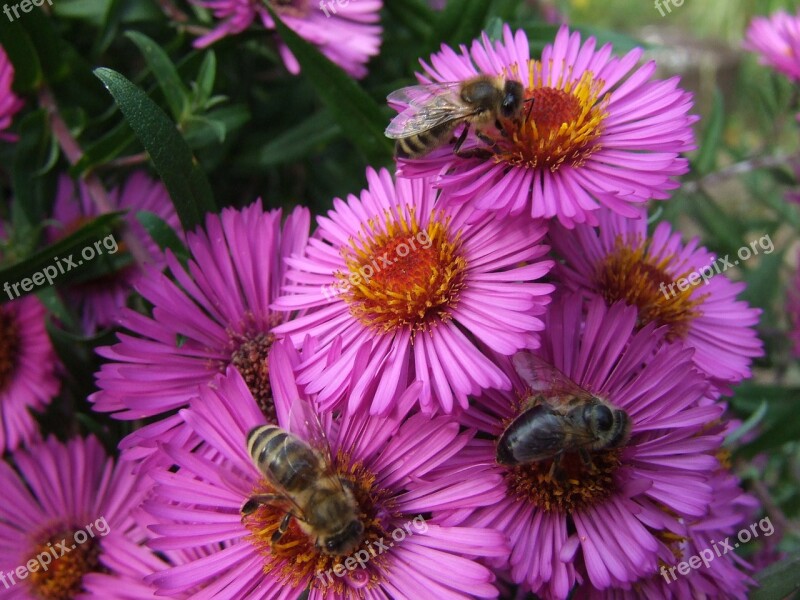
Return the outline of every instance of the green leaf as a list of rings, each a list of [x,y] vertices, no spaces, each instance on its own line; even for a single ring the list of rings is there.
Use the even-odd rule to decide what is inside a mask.
[[[69,53],[66,45],[58,33],[53,20],[42,11],[37,8],[19,19],[19,24],[15,20],[14,25],[24,27],[36,49],[36,54],[40,62],[45,79],[51,83],[62,81],[71,73],[72,67],[69,60]]]
[[[329,111],[321,111],[305,121],[263,144],[248,151],[248,147],[243,151],[238,164],[243,170],[269,167],[300,159],[309,155],[315,147],[320,146],[336,138],[341,132],[340,127],[332,120]]]
[[[785,248],[759,258],[757,267],[748,269],[744,278],[747,283],[747,287],[740,298],[746,300],[750,305],[762,307],[769,307],[776,295],[784,292],[774,283],[780,280],[780,273],[783,261]],[[758,244],[755,248],[763,252]]]
[[[796,441],[800,436],[800,424],[796,418],[797,400],[800,395],[800,388],[789,388],[773,385],[762,385],[749,382],[744,382],[735,388],[735,394],[731,400],[731,404],[738,415],[749,417],[758,412],[760,405],[766,402],[767,412],[759,425],[760,435],[741,449],[739,453],[748,456],[753,456],[761,452],[773,451],[788,442]]]
[[[459,0],[448,2],[444,9],[438,14],[434,30],[426,46],[431,52],[443,43],[456,48],[458,44],[467,43],[478,37],[486,21],[491,5],[485,0]]]
[[[0,16],[0,45],[5,51],[14,68],[13,89],[21,93],[28,93],[38,88],[43,79],[42,68],[36,51],[36,47],[24,28],[20,27],[15,23],[8,21],[4,16]]]
[[[70,281],[80,274],[82,264],[81,251],[88,246],[112,233],[122,212],[115,212],[101,215],[66,237],[15,264],[0,269],[0,281],[5,286],[0,297],[4,302],[38,291],[42,286]],[[27,285],[29,289],[22,289],[22,281],[31,280]],[[33,280],[35,275],[41,275],[37,280]],[[48,266],[48,274],[42,272]],[[70,258],[75,266],[70,266]],[[12,287],[18,283],[16,290]]]
[[[337,65],[324,56],[312,45],[300,37],[283,23],[273,9],[268,4],[267,9],[274,20],[280,36],[297,59],[305,76],[341,127],[346,137],[363,152],[370,163],[384,164],[392,159],[392,145],[383,133],[388,121],[378,104],[365,92],[363,88]]]
[[[424,39],[430,38],[433,30],[432,25],[435,20],[435,12],[422,0],[386,0],[384,4],[387,10],[392,17],[412,31],[417,38]]]
[[[767,403],[762,401],[757,410],[753,413],[737,428],[724,438],[723,446],[728,447],[735,445],[743,436],[760,424],[767,412]]]
[[[56,142],[51,134],[47,114],[41,109],[27,115],[20,124],[20,137],[14,157],[12,175],[15,198],[12,211],[15,228],[20,228],[16,233],[28,232],[24,235],[32,234],[32,227],[45,218],[47,201],[45,192],[46,188],[41,176],[53,163],[53,153]],[[36,237],[32,235],[26,241],[33,247],[36,242]]]
[[[183,84],[174,65],[165,52],[150,38],[140,33],[133,31],[128,31],[125,35],[138,47],[149,67],[152,71],[165,98],[175,121],[179,123],[183,122],[188,105],[188,91]]]
[[[800,552],[796,552],[782,560],[767,567],[757,574],[755,578],[760,587],[750,592],[749,596],[750,600],[778,600],[786,598],[793,592],[800,589]]]
[[[125,0],[110,0],[103,16],[103,25],[102,30],[95,43],[93,54],[98,55],[106,51],[118,34],[119,27],[126,9],[126,4]]]
[[[702,136],[699,151],[693,162],[694,166],[693,170],[697,175],[701,176],[709,173],[715,166],[725,124],[725,112],[724,99],[721,91],[717,88],[714,93],[714,97],[712,109]]]
[[[141,90],[120,74],[108,68],[95,69],[96,76],[106,85],[134,132],[149,154],[156,169],[169,192],[184,230],[189,231],[202,224],[205,214],[216,211],[213,195],[206,176],[193,157],[188,146],[166,114]]]
[[[106,163],[118,157],[133,145],[136,138],[127,121],[122,121],[101,138],[85,148],[84,153],[78,162],[70,168],[70,174],[74,177],[80,177],[97,165]]]
[[[189,259],[189,253],[186,247],[177,234],[166,222],[153,212],[147,211],[139,211],[135,215],[140,224],[143,226],[162,251],[171,250],[179,260],[184,263]]]
[[[211,97],[216,76],[216,56],[213,50],[208,50],[205,55],[201,64],[195,84],[195,97],[192,103],[196,109],[201,110],[205,108]]]

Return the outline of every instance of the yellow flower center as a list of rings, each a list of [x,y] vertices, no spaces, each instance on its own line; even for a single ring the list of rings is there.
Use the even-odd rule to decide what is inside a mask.
[[[65,530],[59,532],[40,543],[31,554],[32,558],[45,554],[50,555],[52,560],[45,571],[40,567],[35,571],[29,572],[28,579],[34,596],[43,600],[70,600],[78,595],[82,589],[82,578],[86,573],[101,571],[99,560],[100,547],[94,539],[90,538],[84,543],[75,545],[65,555],[58,545],[73,539],[73,531]],[[53,552],[61,556],[54,559]],[[66,548],[70,548],[69,543]]]
[[[708,295],[692,297],[693,285],[682,291],[674,283],[690,272],[675,276],[668,273],[668,268],[674,256],[668,256],[659,259],[650,254],[649,242],[639,240],[624,242],[620,236],[615,243],[615,247],[598,266],[594,282],[608,304],[621,301],[638,308],[639,327],[652,322],[669,327],[669,340],[685,338],[692,320],[702,314],[698,307]]]
[[[305,583],[322,590],[326,594],[332,592],[336,598],[357,593],[356,588],[367,591],[380,583],[378,567],[385,566],[389,556],[381,551],[381,544],[387,544],[391,537],[386,527],[390,519],[398,516],[387,513],[387,506],[391,504],[388,493],[375,487],[376,477],[359,463],[344,467],[348,462],[346,457],[340,456],[333,468],[336,475],[350,483],[360,511],[359,518],[364,526],[364,531],[358,551],[365,549],[370,555],[364,568],[347,569],[344,565],[349,557],[331,555],[320,552],[315,546],[314,540],[300,529],[295,519],[291,521],[289,527],[276,543],[272,543],[272,538],[286,514],[286,509],[276,506],[262,505],[252,513],[243,518],[243,523],[249,532],[247,539],[263,557],[264,563],[263,572],[277,578],[283,585],[296,586]],[[255,489],[253,494],[269,494],[275,491],[264,478]]]
[[[603,122],[607,115],[606,108],[610,97],[608,93],[598,101],[604,82],[593,77],[592,73],[586,72],[576,82],[563,76],[557,80],[544,79],[542,62],[531,60],[528,64],[530,85],[525,91],[525,102],[520,120],[502,120],[499,136],[489,136],[494,143],[493,150],[495,162],[531,168],[546,168],[554,172],[564,165],[580,166],[591,154],[600,148],[597,140],[603,131]]]
[[[461,253],[460,232],[454,236],[449,235],[450,218],[441,213],[434,215],[425,229],[420,228],[412,208],[409,217],[399,217],[387,211],[381,224],[372,218],[364,227],[357,240],[351,239],[350,247],[344,247],[342,251],[349,273],[336,273],[343,299],[349,306],[352,315],[366,326],[383,333],[409,326],[413,332],[428,330],[432,327],[451,318],[451,310],[456,306],[460,290],[464,287],[464,277],[467,265]]]
[[[20,346],[20,338],[17,321],[12,311],[0,307],[0,392],[3,392],[9,386],[18,362]]]

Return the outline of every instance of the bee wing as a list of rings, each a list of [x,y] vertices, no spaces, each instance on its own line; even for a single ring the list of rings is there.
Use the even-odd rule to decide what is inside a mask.
[[[595,395],[578,385],[556,367],[548,363],[538,356],[526,351],[514,354],[512,361],[518,374],[533,392],[539,393],[547,398],[566,397],[573,397],[583,400],[591,400]]]
[[[411,86],[394,91],[386,98],[390,104],[408,104],[408,106],[393,119],[385,131],[385,135],[392,139],[399,139],[422,133],[440,125],[467,117],[474,114],[475,110],[462,102],[459,97],[458,92],[461,82],[451,82]]]
[[[290,409],[289,420],[294,428],[294,432],[302,438],[316,451],[320,454],[323,460],[325,472],[329,474],[334,471],[335,459],[328,433],[329,431],[335,437],[337,436],[338,426],[331,413],[323,413],[313,400],[297,397],[292,403]]]

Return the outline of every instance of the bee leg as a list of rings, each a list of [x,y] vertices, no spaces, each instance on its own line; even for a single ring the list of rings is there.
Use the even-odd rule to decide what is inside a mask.
[[[461,156],[460,150],[467,137],[470,127],[470,123],[466,122],[464,129],[461,134],[457,140],[453,150],[456,155]]]
[[[579,455],[582,461],[585,466],[589,467],[593,466],[593,462],[589,453],[585,448],[579,448]]]
[[[284,517],[281,522],[277,530],[273,534],[271,538],[271,543],[275,544],[274,543],[278,542],[283,535],[287,530],[292,517],[294,516],[292,512],[288,512]]]
[[[556,478],[561,479],[563,475],[563,471],[560,465],[562,454],[558,452],[553,459],[549,472],[548,476],[552,479]]]
[[[282,501],[284,499],[280,496],[275,494],[258,494],[249,498],[242,507],[240,512],[244,516],[251,514],[261,505],[267,505],[274,504],[278,501]]]

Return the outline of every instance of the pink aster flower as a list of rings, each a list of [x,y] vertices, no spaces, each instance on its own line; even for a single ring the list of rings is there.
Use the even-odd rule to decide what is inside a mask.
[[[95,438],[77,438],[63,444],[51,438],[29,448],[17,450],[11,457],[16,469],[5,462],[0,462],[0,487],[3,491],[3,501],[0,506],[0,577],[4,585],[0,586],[0,598],[35,600],[43,598],[131,598],[121,591],[138,587],[136,579],[125,575],[125,565],[147,559],[151,552],[140,544],[144,533],[130,516],[143,496],[137,480],[128,470],[114,465]],[[93,576],[104,572],[106,586],[97,581],[89,585]]]
[[[794,81],[800,80],[800,15],[791,15],[781,9],[768,17],[759,16],[753,19],[748,28],[744,45],[746,49],[758,53],[760,63],[771,67],[782,73]]]
[[[382,29],[379,24],[382,0],[322,0],[317,4],[315,0],[287,0],[270,3],[287,27],[317,47],[327,57],[357,79],[367,74],[366,64],[370,57],[377,55],[380,47]],[[269,30],[275,30],[275,25],[262,0],[190,0],[195,4],[209,9],[221,23],[210,32],[195,41],[195,46],[203,48],[224,37],[241,33],[258,20]],[[284,44],[280,42],[279,51],[287,69],[295,75],[301,70],[298,61]]]
[[[307,209],[295,208],[281,229],[281,210],[265,212],[260,200],[242,210],[226,209],[219,215],[207,215],[205,230],[186,235],[191,258],[186,268],[168,251],[166,261],[170,277],[151,267],[147,268],[136,289],[153,306],[152,317],[124,308],[119,321],[126,332],[118,334],[118,344],[99,349],[98,353],[110,361],[102,365],[97,375],[98,392],[91,396],[95,410],[112,413],[115,418],[131,420],[158,416],[161,420],[135,432],[123,445],[152,444],[182,422],[172,411],[185,406],[196,396],[198,386],[204,386],[231,363],[239,369],[268,417],[274,418],[268,376],[267,354],[274,338],[273,329],[284,317],[271,311],[270,306],[284,281],[284,258],[304,247],[308,236],[309,216]]]
[[[505,25],[502,41],[492,42],[486,35],[458,53],[446,46],[430,57],[430,64],[423,62],[424,73],[417,76],[421,82],[460,82],[480,74],[501,75],[523,83],[525,100],[519,118],[502,119],[479,139],[471,133],[462,149],[464,154],[477,156],[455,156],[453,146],[449,144],[418,160],[398,160],[398,173],[408,177],[434,176],[443,193],[443,201],[450,203],[470,202],[479,210],[514,216],[527,211],[533,218],[556,218],[568,228],[575,223],[594,223],[594,211],[603,206],[632,217],[634,208],[651,199],[666,199],[678,183],[674,178],[688,171],[688,161],[678,155],[694,148],[690,94],[679,88],[677,77],[662,81],[651,78],[657,66],[651,61],[636,68],[643,51],[637,48],[620,58],[612,57],[610,44],[597,49],[593,36],[581,43],[580,34],[561,26],[553,45],[546,46],[540,61],[531,58],[527,35],[521,30],[514,33]]]
[[[290,344],[278,343],[270,356],[272,380],[279,425],[315,446],[324,434],[330,445],[330,467],[336,475],[350,483],[364,530],[358,550],[346,558],[323,554],[292,518],[284,534],[275,542],[270,542],[287,509],[264,504],[245,518],[239,510],[252,493],[268,493],[273,489],[254,465],[245,448],[248,431],[264,422],[263,415],[242,379],[233,369],[202,390],[198,403],[180,413],[205,444],[205,454],[192,453],[165,443],[162,449],[177,467],[177,472],[151,471],[156,495],[144,507],[158,523],[149,527],[157,536],[150,544],[156,550],[188,550],[201,544],[218,543],[225,547],[219,552],[150,576],[162,595],[211,598],[290,599],[310,587],[310,599],[430,597],[443,598],[494,597],[497,593],[490,570],[474,561],[479,556],[497,557],[507,552],[504,536],[487,528],[441,526],[429,513],[449,507],[475,508],[498,500],[499,477],[479,471],[466,478],[466,472],[445,468],[446,463],[463,448],[472,434],[460,433],[458,424],[446,416],[430,418],[418,413],[404,422],[398,416],[375,418],[363,411],[335,423],[329,416],[311,417],[312,401],[298,390],[292,372],[298,358]],[[407,406],[420,387],[418,383],[398,398],[398,404]]]
[[[734,550],[738,547],[737,534],[752,540],[753,533],[749,527],[756,504],[754,498],[743,493],[736,477],[724,471],[720,471],[709,481],[713,491],[711,504],[708,514],[688,524],[686,537],[677,539],[666,548],[658,574],[636,582],[628,589],[609,589],[599,590],[588,587],[579,591],[575,600],[636,600],[644,597],[681,600],[685,598],[718,598],[746,600],[748,587],[756,584],[746,573],[751,567]],[[770,535],[775,531],[768,517],[757,521],[755,531],[761,536]],[[688,574],[683,574],[675,568],[682,562],[690,563]],[[747,533],[741,533],[743,528]]]
[[[45,327],[46,312],[39,300],[32,296],[28,296],[0,305],[0,451],[13,449],[23,443],[28,443],[38,436],[38,427],[29,409],[43,410],[59,391],[60,385],[56,370],[58,361]]]
[[[298,346],[308,334],[317,339],[317,351],[304,357],[299,379],[309,393],[317,393],[325,410],[338,405],[347,394],[351,413],[367,403],[374,415],[392,410],[391,399],[415,379],[424,382],[420,402],[425,413],[439,408],[448,413],[467,406],[467,397],[489,387],[509,389],[510,383],[491,358],[493,352],[508,356],[522,348],[537,348],[537,332],[543,327],[540,318],[553,286],[537,282],[553,266],[550,260],[541,260],[548,248],[539,243],[545,232],[543,225],[524,219],[503,222],[490,218],[470,223],[471,210],[442,210],[436,203],[436,192],[427,179],[393,181],[387,170],[367,171],[368,188],[358,197],[334,200],[334,209],[318,220],[319,229],[303,253],[288,259],[290,284],[276,304],[278,309],[307,311],[275,329],[277,333],[289,336]]]
[[[121,187],[113,189],[109,194],[109,199],[114,209],[126,210],[125,226],[143,248],[146,260],[160,270],[165,264],[161,250],[137,219],[137,212],[144,211],[154,213],[176,232],[179,237],[183,237],[179,220],[165,187],[160,181],[151,179],[143,172],[139,171],[132,174]],[[93,334],[99,328],[112,326],[116,322],[120,309],[125,306],[133,288],[143,273],[134,264],[111,276],[67,287],[66,295],[71,305],[79,306],[84,330],[87,334]],[[80,182],[77,192],[73,181],[66,175],[62,175],[59,180],[53,216],[60,224],[48,228],[47,234],[51,242],[72,232],[100,213],[85,186]],[[103,239],[100,247],[101,257],[116,254],[122,241],[111,236]]]
[[[598,298],[585,305],[578,296],[567,296],[553,302],[549,310],[541,348],[536,354],[580,387],[626,413],[631,423],[629,439],[620,446],[587,452],[588,463],[578,453],[565,452],[556,466],[552,458],[506,468],[496,465],[492,468],[503,476],[504,500],[475,511],[455,511],[442,521],[452,525],[493,526],[510,535],[512,548],[508,561],[491,563],[498,567],[510,566],[512,579],[545,598],[566,598],[575,584],[588,583],[600,590],[624,586],[657,573],[665,548],[662,539],[686,535],[686,523],[707,515],[714,494],[709,478],[719,467],[713,452],[719,448],[723,437],[705,432],[703,427],[721,416],[722,406],[707,399],[708,382],[692,366],[691,349],[658,344],[665,331],[651,324],[635,332],[636,310],[619,303],[609,308]],[[485,433],[471,442],[458,458],[464,465],[495,462],[497,439],[509,423],[527,408],[528,392],[520,380],[515,381],[515,394],[490,390],[462,415],[462,423]],[[548,376],[539,376],[536,394],[552,403],[564,393],[562,384]]]
[[[2,132],[10,127],[13,116],[23,107],[23,102],[12,90],[12,86],[14,75],[14,69],[4,49],[0,45],[0,140],[14,141],[16,136]]]
[[[739,263],[737,257],[716,257],[694,239],[684,245],[679,232],[673,232],[667,222],[660,223],[648,238],[646,219],[624,219],[604,210],[599,216],[601,225],[597,230],[584,225],[571,230],[556,226],[551,228],[550,235],[554,250],[566,260],[559,268],[558,276],[569,288],[602,296],[609,304],[621,300],[638,308],[640,324],[652,322],[669,327],[668,341],[679,342],[694,349],[694,364],[722,388],[751,377],[750,365],[753,358],[763,355],[763,347],[755,329],[761,311],[736,298],[745,289],[745,283],[730,281],[723,272]]]

